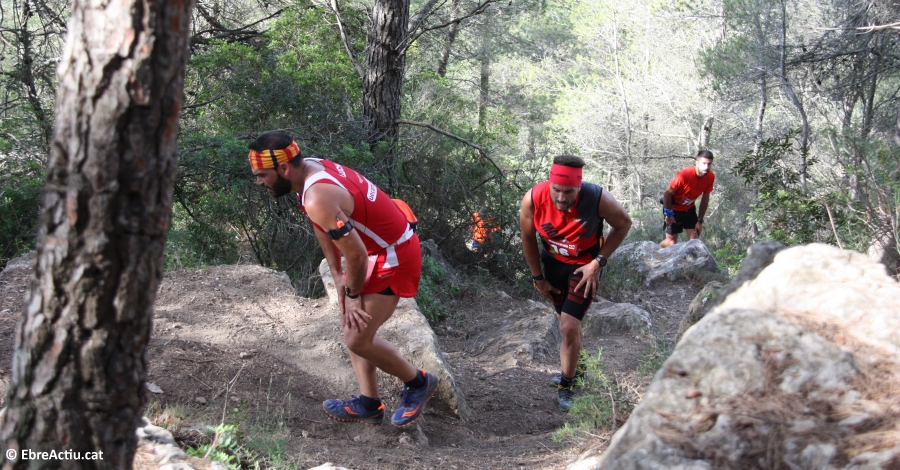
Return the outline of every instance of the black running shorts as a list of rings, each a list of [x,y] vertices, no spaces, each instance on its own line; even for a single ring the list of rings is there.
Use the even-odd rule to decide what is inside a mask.
[[[673,235],[679,234],[685,229],[694,230],[698,219],[696,210],[696,206],[691,206],[691,208],[684,211],[674,210],[674,221],[672,225],[666,225],[664,221],[664,229],[665,233]]]
[[[575,288],[583,277],[582,273],[574,272],[584,264],[569,264],[558,261],[546,251],[542,251],[541,259],[545,278],[553,287],[559,290],[560,294],[552,294],[552,302],[558,314],[565,313],[578,319],[582,320],[591,304],[593,297],[584,298],[584,290],[575,293]]]

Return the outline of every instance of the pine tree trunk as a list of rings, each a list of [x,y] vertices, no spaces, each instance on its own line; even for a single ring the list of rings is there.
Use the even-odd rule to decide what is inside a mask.
[[[4,451],[2,468],[131,468],[136,444],[135,430],[141,417],[153,304],[163,269],[163,251],[171,219],[172,189],[177,162],[175,147],[188,49],[191,0],[125,1],[117,2],[76,2],[61,64],[55,129],[39,227],[36,265],[28,305],[18,328],[7,409],[0,424],[0,447],[12,450],[102,452],[102,460],[24,460],[21,454],[10,460]]]
[[[386,140],[395,140],[398,134],[398,124],[394,121],[401,117],[401,90],[405,65],[405,55],[401,49],[406,36],[406,28],[409,18],[409,0],[376,0],[372,14],[372,24],[368,42],[367,69],[364,78],[364,115],[367,127],[367,141],[373,145]]]

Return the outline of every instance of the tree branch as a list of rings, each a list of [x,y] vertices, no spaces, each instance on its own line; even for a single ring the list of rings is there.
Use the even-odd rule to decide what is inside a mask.
[[[330,0],[328,4],[335,16],[341,39],[353,67],[360,78],[364,78],[365,72],[361,62],[358,59],[358,52],[354,51],[347,34],[344,23],[337,0]]]
[[[405,54],[409,47],[423,34],[427,32],[447,27],[453,24],[482,13],[492,3],[494,3],[498,0],[486,0],[473,10],[467,14],[441,24],[422,29],[417,34],[413,35],[412,30],[403,43],[399,47],[400,54]]]
[[[479,156],[490,162],[501,176],[503,175],[503,170],[491,159],[487,155],[482,147],[468,140],[446,131],[427,123],[406,120],[404,119],[396,119],[395,123],[400,124],[404,124],[427,128],[435,132],[463,143],[479,151]]]

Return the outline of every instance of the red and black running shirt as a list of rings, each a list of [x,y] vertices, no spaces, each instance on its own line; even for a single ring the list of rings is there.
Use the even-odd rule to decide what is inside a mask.
[[[532,201],[534,208],[533,223],[541,239],[545,252],[561,262],[569,264],[586,264],[596,257],[603,242],[603,218],[598,216],[598,208],[603,189],[599,186],[588,182],[583,183],[575,205],[565,212],[558,210],[552,200],[549,180],[532,187]]]

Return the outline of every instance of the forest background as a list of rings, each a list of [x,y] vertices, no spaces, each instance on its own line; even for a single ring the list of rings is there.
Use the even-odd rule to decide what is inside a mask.
[[[900,222],[900,3],[848,0],[675,0],[595,1],[471,0],[377,1],[203,0],[195,8],[180,134],[173,223],[166,248],[167,269],[253,261],[288,273],[300,295],[319,296],[323,288],[316,274],[322,256],[310,227],[291,196],[276,200],[254,185],[245,159],[248,140],[276,128],[294,135],[303,150],[355,168],[417,211],[421,239],[433,239],[455,266],[484,279],[529,287],[518,231],[518,205],[525,190],[544,179],[553,156],[567,152],[586,158],[586,180],[601,184],[621,202],[636,221],[629,240],[661,240],[662,216],[658,200],[676,170],[691,164],[699,148],[715,152],[716,188],[706,217],[703,238],[725,271],[736,269],[752,241],[772,238],[788,244],[824,242],[860,251],[879,250],[896,264]],[[58,66],[72,5],[60,0],[1,0],[0,45],[0,263],[34,248],[40,201],[52,141]],[[373,51],[382,4],[401,12],[400,42],[387,57]],[[453,294],[441,286],[441,274],[426,263],[423,309],[439,317],[440,297]],[[467,248],[474,211],[500,228],[478,253]],[[393,69],[396,100],[372,102],[373,77]],[[396,116],[376,123],[386,106]]]

